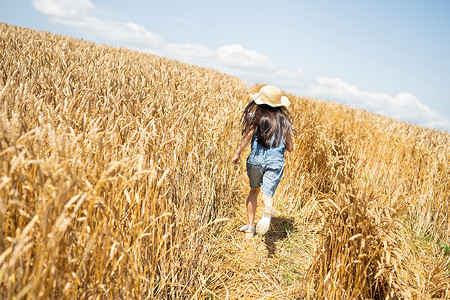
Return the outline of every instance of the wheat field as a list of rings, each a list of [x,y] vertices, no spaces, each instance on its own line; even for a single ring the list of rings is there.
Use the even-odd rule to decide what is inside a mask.
[[[5,299],[403,299],[450,299],[450,134],[397,121],[335,103],[291,95],[295,151],[286,155],[285,173],[275,196],[276,213],[266,236],[246,239],[236,230],[245,221],[245,202],[248,186],[244,163],[235,167],[230,162],[240,139],[239,117],[249,100],[248,94],[259,90],[261,84],[249,87],[241,79],[211,70],[152,55],[0,23],[0,296]]]

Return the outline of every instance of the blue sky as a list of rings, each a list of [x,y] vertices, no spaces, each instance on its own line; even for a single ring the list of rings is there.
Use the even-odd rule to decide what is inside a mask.
[[[177,0],[155,1],[131,0],[124,1],[112,0],[0,0],[0,22],[32,28],[156,54],[211,68],[237,76],[249,83],[263,83],[275,85],[290,93],[338,102],[423,126],[450,131],[450,9],[450,1],[383,0],[373,1],[354,0],[278,1],[248,0],[208,1],[201,0],[183,1]]]

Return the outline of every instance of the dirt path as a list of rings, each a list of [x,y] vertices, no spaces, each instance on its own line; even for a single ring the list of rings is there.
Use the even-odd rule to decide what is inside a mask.
[[[267,235],[246,239],[243,233],[236,230],[246,222],[245,204],[248,188],[245,167],[241,168],[242,186],[241,201],[236,201],[236,216],[225,225],[220,235],[212,238],[212,249],[211,254],[215,261],[211,262],[215,269],[215,278],[211,280],[209,287],[214,295],[221,299],[292,299],[293,293],[297,294],[307,270],[315,254],[318,241],[317,231],[320,227],[316,207],[316,202],[312,199],[294,199],[283,186],[283,179],[274,198],[276,212],[271,222],[271,227]],[[262,203],[259,197],[256,218],[257,222],[261,217],[262,213]],[[289,176],[289,170],[284,176]]]

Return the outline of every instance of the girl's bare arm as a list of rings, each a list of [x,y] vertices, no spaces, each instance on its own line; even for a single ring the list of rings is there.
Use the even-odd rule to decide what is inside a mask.
[[[292,152],[294,149],[294,147],[290,132],[289,131],[285,141],[286,150],[290,152]]]
[[[254,128],[252,127],[246,134],[242,139],[240,144],[236,152],[234,157],[232,159],[232,163],[235,164],[239,164],[240,155],[241,153],[249,143],[251,140],[253,136],[254,132]]]

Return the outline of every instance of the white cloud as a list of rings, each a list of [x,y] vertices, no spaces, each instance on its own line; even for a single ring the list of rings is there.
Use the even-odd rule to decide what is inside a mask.
[[[260,82],[266,80],[268,72],[272,72],[276,71],[276,66],[272,63],[268,57],[254,50],[247,49],[240,45],[228,45],[222,46],[215,50],[209,48],[205,46],[196,44],[176,44],[172,43],[166,45],[162,52],[163,55],[185,62],[215,69],[219,71],[243,78],[245,80],[253,82]]]
[[[76,17],[85,15],[88,11],[94,8],[94,4],[88,0],[75,0],[77,1],[69,0],[34,0],[32,3],[36,10],[47,15],[58,17]]]
[[[450,121],[447,119],[442,119],[440,120],[435,120],[437,121],[431,120],[429,120],[422,123],[421,125],[426,127],[431,128],[440,129],[448,132],[449,134],[450,132]]]
[[[275,69],[275,66],[268,57],[254,50],[247,49],[240,45],[227,45],[219,47],[216,51],[218,58],[218,64],[228,67],[248,69],[257,70],[266,69]]]
[[[355,86],[336,78],[327,78],[321,77],[311,84],[310,83],[304,91],[297,91],[297,94],[334,101],[346,104],[352,107],[363,109],[376,113],[403,121],[411,122],[428,127],[444,129],[450,129],[450,122],[438,112],[421,103],[418,98],[409,93],[400,93],[396,96],[392,96],[384,93],[373,93],[362,91]]]
[[[144,27],[132,22],[125,22],[113,21],[91,17],[84,17],[76,19],[64,19],[56,18],[52,21],[69,26],[81,32],[87,38],[93,40],[99,40],[111,42],[115,45],[121,45],[136,49],[144,49],[149,52],[156,53],[160,48],[164,46],[164,40],[159,36],[151,32],[147,31]]]
[[[205,46],[193,44],[176,44],[172,43],[165,46],[165,51],[166,55],[170,57],[175,59],[193,64],[207,65],[210,62],[215,60],[215,55],[214,51],[209,48]]]
[[[94,4],[89,0],[33,0],[32,4],[36,10],[51,17],[51,21],[68,26],[82,33],[83,37],[95,41],[110,42],[116,45],[121,45],[140,50],[144,49],[149,52],[157,53],[160,48],[164,45],[163,39],[157,35],[148,31],[142,26],[132,22],[122,22],[96,18],[89,13],[95,8]]]

